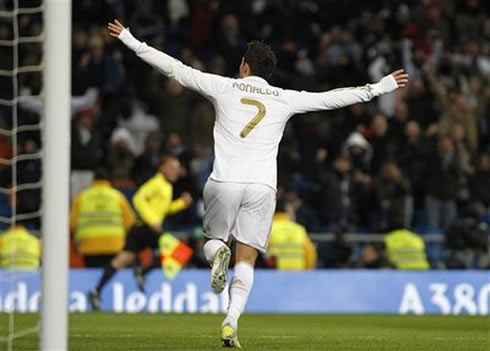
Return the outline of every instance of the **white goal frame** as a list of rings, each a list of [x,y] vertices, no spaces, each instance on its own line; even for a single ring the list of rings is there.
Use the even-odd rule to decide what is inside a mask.
[[[44,71],[43,75],[44,97],[43,117],[44,121],[43,136],[43,195],[42,240],[43,247],[42,268],[41,351],[63,351],[68,349],[68,288],[69,202],[70,134],[71,112],[70,108],[71,92],[71,47],[72,17],[71,10],[72,0],[44,0],[45,9],[44,18]]]

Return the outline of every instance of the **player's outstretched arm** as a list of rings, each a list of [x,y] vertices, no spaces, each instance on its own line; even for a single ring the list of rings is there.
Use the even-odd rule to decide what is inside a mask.
[[[208,97],[213,97],[222,91],[228,79],[220,76],[202,72],[185,65],[178,60],[164,53],[149,46],[145,43],[139,41],[130,33],[129,28],[125,28],[120,21],[116,19],[113,23],[108,23],[107,27],[110,35],[117,38],[122,42],[130,49],[135,52],[137,56],[163,74],[170,78],[174,79],[187,88],[192,89]]]
[[[392,92],[397,89],[405,87],[408,81],[408,76],[403,69],[399,69],[388,75],[382,78],[379,82],[359,87],[342,88],[320,93],[314,93],[301,91],[286,90],[289,100],[292,114],[301,113],[312,111],[337,109],[358,103],[367,102],[378,96]]]

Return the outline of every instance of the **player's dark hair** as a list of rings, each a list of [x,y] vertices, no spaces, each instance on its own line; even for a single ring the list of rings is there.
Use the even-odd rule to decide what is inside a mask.
[[[247,44],[247,49],[244,55],[244,62],[248,64],[253,75],[255,75],[265,79],[269,79],[273,72],[275,68],[277,63],[277,59],[274,53],[271,48],[267,44],[262,41],[253,40]]]

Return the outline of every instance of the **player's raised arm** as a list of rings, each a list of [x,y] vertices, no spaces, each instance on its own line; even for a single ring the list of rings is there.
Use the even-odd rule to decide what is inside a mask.
[[[145,43],[138,40],[130,33],[129,29],[124,27],[122,23],[116,19],[113,23],[108,23],[107,27],[110,35],[119,39],[131,50],[135,52],[137,56],[160,72],[168,77],[176,80],[185,87],[196,91],[208,97],[213,97],[220,93],[224,88],[228,78],[223,77],[216,75],[202,72],[185,65],[178,60],[164,53],[149,46]]]
[[[301,91],[285,90],[290,102],[291,113],[302,113],[312,111],[336,109],[363,102],[367,102],[378,96],[388,93],[405,86],[408,81],[408,76],[402,68],[382,78],[378,83],[365,85],[360,87],[342,88],[320,93],[316,93]]]

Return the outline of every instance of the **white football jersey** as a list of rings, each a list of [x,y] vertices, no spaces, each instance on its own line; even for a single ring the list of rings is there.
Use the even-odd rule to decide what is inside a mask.
[[[287,90],[269,85],[266,80],[256,76],[251,76],[240,79],[233,79],[202,72],[185,65],[179,61],[135,39],[128,30],[123,30],[118,38],[143,60],[165,75],[177,81],[182,85],[207,97],[214,105],[216,118],[214,126],[215,158],[211,179],[220,182],[249,183],[265,184],[275,189],[277,180],[277,168],[276,161],[279,145],[286,123],[292,115],[311,111],[335,109],[361,102],[368,102],[374,97],[397,89],[397,83],[391,74],[377,83],[355,88],[338,89],[321,93]]]

